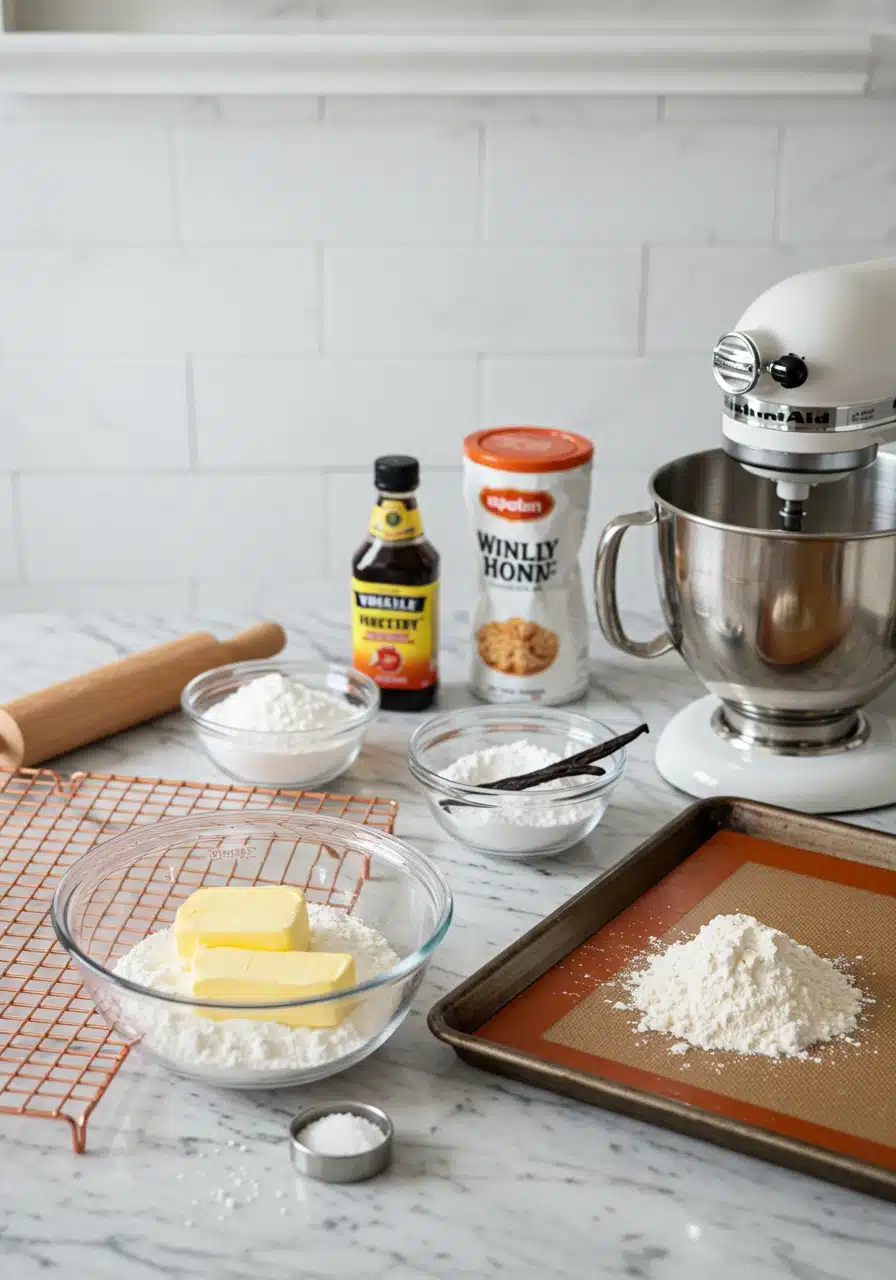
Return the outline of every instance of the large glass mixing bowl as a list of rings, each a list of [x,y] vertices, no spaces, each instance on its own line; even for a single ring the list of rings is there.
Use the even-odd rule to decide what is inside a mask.
[[[58,938],[80,969],[84,984],[100,1011],[125,1039],[139,1042],[148,1053],[179,1074],[223,1086],[268,1088],[305,1083],[332,1075],[358,1063],[383,1043],[404,1020],[433,953],[449,928],[452,912],[451,891],[437,867],[411,846],[381,830],[324,816],[248,811],[200,815],[140,826],[96,846],[69,869],[56,889],[51,918]],[[364,978],[365,965],[358,962],[358,985],[335,996],[270,1004],[201,1001],[168,984],[165,989],[115,973],[116,965],[139,943],[172,925],[178,906],[201,885],[293,884],[304,889],[313,928],[335,927],[347,916],[378,931],[398,958],[384,970]],[[349,1012],[333,1031],[286,1027],[278,1018],[310,1011],[318,1022],[337,1001]]]

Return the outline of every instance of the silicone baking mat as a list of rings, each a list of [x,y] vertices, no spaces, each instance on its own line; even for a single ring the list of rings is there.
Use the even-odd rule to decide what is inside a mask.
[[[577,1081],[591,1079],[609,1092],[593,1099],[723,1141],[725,1131],[680,1123],[689,1113],[717,1118],[730,1139],[735,1129],[769,1136],[777,1150],[762,1150],[762,1142],[728,1144],[781,1159],[787,1144],[800,1144],[843,1160],[886,1171],[875,1190],[896,1196],[896,909],[896,867],[861,863],[861,836],[880,845],[883,837],[850,829],[857,850],[845,858],[783,844],[742,831],[720,830],[707,838],[629,904],[565,954],[528,986],[516,979],[517,994],[469,1030],[466,1045],[476,1042],[499,1061],[528,1064],[523,1077],[555,1088],[573,1072]],[[644,964],[652,950],[690,937],[718,913],[750,913],[830,958],[842,957],[869,999],[852,1044],[842,1040],[813,1050],[806,1059],[775,1059],[693,1049],[673,1055],[674,1036],[637,1032],[638,1014],[615,1006],[626,1001],[625,973]],[[625,1107],[623,1095],[656,1100],[658,1108]],[[562,911],[541,931],[541,946],[560,925]],[[577,898],[568,908],[581,919],[587,905]],[[525,954],[525,939],[513,958],[518,969]],[[672,1109],[663,1118],[662,1100]],[[588,894],[596,903],[598,884]],[[583,1088],[563,1090],[588,1096]],[[478,1060],[476,1050],[463,1055]]]
[[[70,1127],[75,1152],[84,1152],[88,1118],[127,1055],[130,1046],[113,1032],[82,988],[78,973],[56,940],[48,913],[60,876],[93,845],[134,825],[210,812],[272,809],[341,818],[391,831],[398,805],[380,798],[81,773],[67,781],[47,770],[0,773],[0,1114],[64,1120]],[[280,850],[275,879],[287,865],[292,883],[301,882],[310,899],[349,910],[366,875],[366,855],[335,854],[324,845],[303,851],[301,862]],[[170,923],[177,905],[163,874],[126,878],[113,888],[129,905],[124,924],[103,939],[110,960],[155,928]],[[196,881],[212,883],[265,879],[268,857],[261,862],[226,861],[227,872]]]

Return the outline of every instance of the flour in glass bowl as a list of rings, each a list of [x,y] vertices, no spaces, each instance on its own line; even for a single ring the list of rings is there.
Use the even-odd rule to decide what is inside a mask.
[[[222,770],[241,780],[276,786],[315,785],[329,780],[348,768],[358,753],[362,737],[352,727],[359,713],[345,698],[305,685],[278,672],[270,672],[251,680],[202,710],[198,731],[208,754]]]
[[[241,686],[202,713],[205,719],[226,728],[283,733],[338,727],[353,718],[352,709],[344,700],[329,693],[310,688],[275,671],[259,677]]]
[[[585,777],[552,780],[516,794],[512,792],[488,796],[487,807],[475,807],[475,794],[469,797],[470,803],[441,800],[440,820],[458,840],[488,853],[523,858],[560,851],[571,846],[588,835],[604,812],[608,798],[607,790],[581,799],[564,798],[563,792],[582,787]],[[525,739],[482,749],[462,756],[440,771],[440,777],[469,786],[486,786],[500,779],[525,774],[557,762],[564,757]]]
[[[580,786],[586,779],[580,776],[542,783],[521,793],[508,792],[506,801],[502,798],[499,810],[456,810],[466,823],[496,827],[555,827],[575,824],[589,818],[593,811],[593,802],[571,805],[536,805],[520,797],[532,797],[548,792],[556,799],[556,793]],[[486,787],[497,780],[529,773],[559,762],[563,757],[547,749],[524,740],[486,748],[460,757],[451,765],[441,771],[442,777],[469,785]]]
[[[214,1020],[190,1008],[169,1007],[121,993],[122,1021],[147,1049],[179,1071],[216,1079],[229,1072],[241,1076],[316,1069],[358,1051],[380,1032],[394,1013],[398,995],[394,987],[385,987],[360,996],[354,1012],[334,1028],[293,1027],[274,1022],[244,1019]],[[335,908],[309,903],[307,909],[312,931],[311,950],[353,954],[359,984],[392,969],[400,960],[382,935],[359,920]],[[173,933],[165,928],[143,939],[116,963],[114,974],[162,993],[190,996],[189,977],[178,955]]]

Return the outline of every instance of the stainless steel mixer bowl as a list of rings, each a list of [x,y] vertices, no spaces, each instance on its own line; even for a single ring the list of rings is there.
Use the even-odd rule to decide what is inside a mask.
[[[740,742],[760,742],[785,751],[815,750],[858,743],[864,734],[859,709],[896,679],[896,457],[882,455],[867,469],[812,489],[800,534],[781,528],[780,502],[773,483],[750,473],[719,449],[680,457],[656,471],[649,482],[654,508],[615,518],[602,533],[595,566],[595,592],[599,623],[607,640],[627,654],[652,658],[674,647],[721,705],[714,722],[718,732]],[[620,619],[615,586],[621,537],[633,525],[654,525],[656,575],[667,631],[647,642],[629,639]]]

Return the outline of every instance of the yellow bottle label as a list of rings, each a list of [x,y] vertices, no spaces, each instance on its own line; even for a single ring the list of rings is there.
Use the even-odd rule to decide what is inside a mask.
[[[438,677],[438,582],[419,587],[369,583],[352,578],[352,618],[353,666],[384,688],[418,690],[435,684]]]
[[[422,520],[419,508],[409,508],[402,499],[384,498],[373,508],[369,529],[371,536],[382,541],[393,542],[407,542],[423,536]]]

